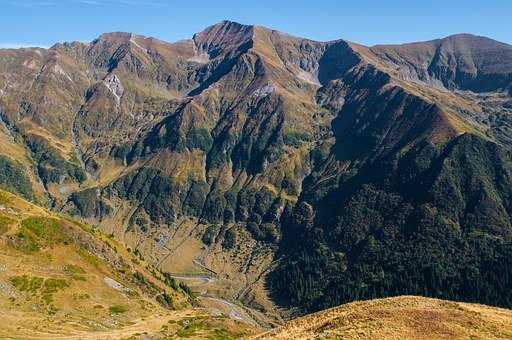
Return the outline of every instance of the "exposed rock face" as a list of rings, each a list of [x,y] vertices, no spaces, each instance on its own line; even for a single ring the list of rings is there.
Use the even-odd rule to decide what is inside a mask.
[[[120,103],[121,98],[124,92],[124,89],[119,79],[116,75],[112,74],[110,74],[105,78],[104,83],[111,92],[115,99],[117,103],[118,106]]]
[[[341,40],[323,43],[295,37],[261,27],[222,22],[194,35],[193,39],[172,43],[126,33],[106,33],[89,44],[63,43],[48,49],[0,50],[0,113],[19,139],[10,143],[30,149],[36,172],[57,208],[90,219],[134,248],[139,247],[161,265],[185,246],[195,249],[186,239],[208,240],[195,259],[236,286],[229,294],[268,311],[267,288],[271,288],[275,301],[304,310],[316,309],[358,298],[407,293],[434,295],[511,306],[509,298],[498,300],[492,275],[483,268],[494,260],[484,250],[499,248],[505,262],[510,260],[510,220],[512,203],[509,191],[512,137],[511,123],[512,47],[483,37],[460,35],[423,43],[367,47]],[[414,274],[409,283],[399,279],[403,269],[428,261],[434,266]],[[185,236],[171,248],[156,247],[161,240],[176,240],[179,234]],[[383,254],[396,254],[397,266],[385,266]],[[471,270],[477,286],[470,289],[462,284]],[[468,260],[460,264],[447,255],[462,251]],[[428,253],[434,248],[433,258],[411,253],[414,248]],[[450,281],[437,265],[455,270]],[[245,279],[235,280],[233,273],[242,272]],[[474,237],[481,232],[487,243]]]

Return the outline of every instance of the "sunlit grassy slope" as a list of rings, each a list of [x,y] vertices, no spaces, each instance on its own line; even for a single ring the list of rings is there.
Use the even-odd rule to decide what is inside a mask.
[[[238,337],[247,334],[246,326],[223,317],[210,315],[206,309],[197,308],[195,298],[189,294],[186,286],[179,284],[147,264],[136,254],[92,228],[49,212],[4,191],[0,191],[0,337],[29,338],[118,338],[144,336],[148,334],[155,338],[178,337],[204,338],[219,336],[226,338]]]
[[[498,308],[475,304],[453,302],[435,299],[411,296],[389,298],[351,303],[293,320],[282,327],[275,330],[256,337],[262,339],[413,339],[512,339],[512,311]]]

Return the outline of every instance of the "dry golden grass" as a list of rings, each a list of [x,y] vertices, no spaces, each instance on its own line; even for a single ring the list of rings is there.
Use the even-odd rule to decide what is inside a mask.
[[[240,336],[254,333],[252,326],[232,320],[227,316],[214,316],[209,311],[209,307],[192,309],[185,295],[166,286],[143,260],[139,259],[121,243],[88,226],[75,222],[27,202],[12,194],[0,190],[0,302],[0,338],[45,339],[92,339],[151,338],[161,339],[178,337],[182,334],[193,339],[219,335]],[[178,310],[167,310],[156,301],[154,295],[164,291],[172,297],[173,304]],[[57,223],[61,227],[41,226],[27,227],[27,217]],[[138,286],[130,277],[135,271],[141,274],[147,284]],[[89,252],[81,242],[92,242],[94,249],[105,249],[94,253]],[[85,234],[95,237],[89,241]],[[106,248],[113,249],[115,253],[109,253]],[[59,228],[56,233],[52,233],[53,228]],[[31,241],[37,245],[30,247]]]
[[[0,235],[0,312],[1,318],[0,337],[41,338],[53,338],[59,336],[70,336],[77,333],[88,332],[94,333],[120,329],[132,324],[142,318],[150,317],[156,313],[167,314],[164,309],[137,287],[123,278],[118,271],[103,258],[95,256],[83,248],[70,237],[64,235],[61,229],[58,235],[40,236],[48,240],[47,244],[43,243],[37,248],[24,246],[18,235],[24,230],[23,224],[29,217],[44,218],[77,230],[81,230],[79,226],[66,221],[58,216],[8,193],[0,191],[0,207],[3,215],[10,221],[6,232]],[[54,289],[36,284],[27,286],[17,282],[54,282],[58,285]],[[109,285],[105,278],[110,278],[122,284],[122,290]],[[116,306],[123,312],[113,313],[110,309]],[[116,249],[120,253],[125,250],[118,245]],[[64,242],[53,238],[63,236]],[[147,279],[152,279],[148,274]]]
[[[68,160],[73,153],[73,147],[72,143],[68,140],[61,139],[51,132],[44,128],[37,125],[31,121],[27,119],[23,121],[22,125],[25,130],[27,135],[33,135],[44,138],[44,140],[48,142],[50,147],[51,147],[60,153],[61,156]]]
[[[512,339],[512,311],[498,308],[475,304],[454,302],[429,298],[409,296],[390,298],[351,303],[296,319],[272,331],[258,335],[253,339],[407,339]]]
[[[23,146],[16,142],[14,140],[9,134],[5,128],[0,124],[0,145],[2,145],[2,149],[0,150],[1,154],[8,156],[21,162],[24,164],[29,164],[29,162],[26,149]]]

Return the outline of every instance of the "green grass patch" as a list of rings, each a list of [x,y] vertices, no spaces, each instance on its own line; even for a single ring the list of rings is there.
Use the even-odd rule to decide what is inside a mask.
[[[177,322],[180,327],[177,332],[178,337],[186,338],[194,336],[199,332],[204,330],[208,328],[205,322],[208,318],[204,316],[198,316],[196,317],[190,317],[182,319]]]
[[[19,290],[25,292],[35,293],[36,292],[42,287],[44,280],[43,278],[39,277],[30,277],[26,275],[22,275],[24,276],[15,276],[10,278],[10,280],[11,284]]]
[[[128,311],[128,309],[126,306],[118,305],[114,305],[109,307],[109,311],[111,315],[119,315],[124,313]]]
[[[8,231],[9,227],[9,225],[11,225],[15,223],[15,220],[12,219],[6,216],[0,215],[0,235],[2,235]]]
[[[182,326],[177,332],[178,337],[187,338],[194,336],[200,331],[204,329],[204,324],[202,321],[198,321],[194,320],[195,321],[185,322],[188,320],[185,320]]]
[[[81,267],[76,265],[68,264],[70,265],[66,265],[63,267],[63,271],[69,275],[70,275],[73,280],[86,281],[86,278],[82,275],[86,273],[86,271]]]
[[[90,295],[86,293],[74,293],[72,296],[74,300],[78,301],[85,300],[86,300],[90,298]]]
[[[100,264],[100,260],[95,256],[89,253],[85,250],[81,248],[79,248],[78,251],[78,253],[83,259],[94,267],[97,268],[99,268]]]
[[[2,192],[0,192],[0,204],[7,204],[11,202],[11,197],[9,197],[6,193]]]
[[[10,282],[12,283],[14,287],[23,292],[30,293],[28,294],[39,296],[43,304],[47,305],[51,307],[53,300],[53,294],[68,287],[69,287],[69,283],[64,279],[54,278],[31,277],[27,275],[20,276],[14,276],[10,278]]]
[[[87,272],[81,267],[76,265],[68,264],[63,267],[63,271],[70,274],[84,274]]]
[[[54,315],[58,312],[58,308],[54,305],[52,304],[51,303],[48,307],[47,311],[49,315]]]
[[[43,293],[46,294],[51,294],[56,293],[56,292],[65,288],[69,287],[69,283],[64,279],[53,278],[49,278],[44,281],[43,288]]]
[[[227,340],[236,339],[240,337],[240,335],[239,334],[235,334],[225,329],[214,329],[211,334],[207,335],[207,339],[212,340]]]
[[[62,229],[58,220],[52,218],[40,217],[31,217],[22,221],[20,228],[16,236],[23,241],[22,248],[27,251],[32,252],[37,251],[44,247],[48,247],[68,242],[68,238],[63,234]]]

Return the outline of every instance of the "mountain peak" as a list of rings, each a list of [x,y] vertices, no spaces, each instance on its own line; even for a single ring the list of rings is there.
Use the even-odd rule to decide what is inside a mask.
[[[242,32],[247,32],[253,29],[255,27],[252,25],[247,25],[232,21],[226,20],[221,21],[221,22],[211,25],[207,27],[202,31],[194,35],[194,38],[203,35],[213,35],[230,34]]]
[[[235,21],[227,20],[223,20],[219,22],[208,27],[236,27],[240,28],[245,27],[251,27],[254,25],[248,25],[240,23]]]
[[[211,54],[220,54],[221,51],[229,47],[234,47],[239,46],[249,41],[253,38],[254,26],[241,24],[233,21],[225,20],[208,27],[204,30],[194,35],[193,40],[198,48],[203,51],[206,51]]]
[[[502,42],[500,42],[491,38],[483,36],[475,35],[467,33],[461,33],[448,36],[438,40],[443,44],[450,43],[455,44],[469,48],[477,50],[490,49],[512,48],[512,46]]]
[[[471,41],[491,41],[500,44],[506,45],[506,44],[485,36],[482,36],[469,33],[456,33],[458,34],[453,34],[440,39],[438,40],[444,40],[444,41],[448,40]]]
[[[105,41],[122,42],[129,41],[132,37],[133,34],[128,32],[108,32],[102,34],[92,42],[99,41]]]
[[[460,39],[477,38],[481,38],[481,36],[476,35],[469,33],[457,33],[448,36],[442,39]]]
[[[44,225],[37,223],[31,231],[0,194],[0,252],[6,244],[14,271],[20,274],[16,257],[36,254],[28,264],[36,275],[49,266],[38,259],[59,249],[59,258],[94,270],[85,283],[62,271],[53,274],[70,286],[50,304],[40,299],[44,291],[16,292],[11,303],[2,291],[2,283],[10,283],[10,267],[0,274],[0,314],[18,305],[30,313],[41,311],[41,325],[55,319],[60,330],[97,315],[95,323],[128,322],[137,311],[152,312],[158,301],[177,310],[182,289],[172,292],[172,276],[204,270],[190,281],[207,309],[215,308],[228,315],[238,302],[250,305],[235,312],[256,326],[279,322],[281,307],[300,312],[382,294],[420,293],[512,307],[512,290],[501,289],[512,284],[512,210],[512,100],[512,46],[467,34],[411,44],[367,47],[340,40],[325,42],[311,41],[267,28],[225,21],[212,25],[187,40],[171,43],[126,32],[105,33],[89,44],[64,44],[52,50],[0,51],[0,186],[52,207],[59,214],[71,214],[98,227],[91,236],[100,236],[112,252],[113,276],[138,286],[143,280],[152,285],[132,291],[105,291],[104,266],[99,272],[82,253],[64,257],[72,249],[43,235],[41,247],[31,244]],[[96,282],[102,289],[70,305],[73,291]],[[241,292],[228,303],[203,293]],[[161,336],[178,334],[182,323],[173,322]],[[126,315],[113,315],[108,306],[126,305]],[[98,297],[115,293],[118,299],[102,302]],[[106,255],[99,247],[91,246],[91,255]],[[131,268],[116,260],[115,254],[123,256]],[[75,307],[84,304],[84,311],[74,316]],[[5,213],[12,214],[13,222],[5,222]],[[52,260],[52,267],[68,265]],[[116,334],[129,334],[116,326]],[[36,292],[37,300],[25,300]],[[464,262],[453,255],[463,254]]]

